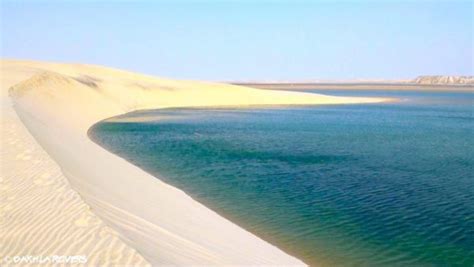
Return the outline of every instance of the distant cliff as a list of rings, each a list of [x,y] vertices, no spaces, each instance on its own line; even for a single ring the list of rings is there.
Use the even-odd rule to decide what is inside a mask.
[[[438,75],[434,76],[419,76],[411,82],[414,83],[418,84],[439,85],[474,85],[474,76],[447,76]]]

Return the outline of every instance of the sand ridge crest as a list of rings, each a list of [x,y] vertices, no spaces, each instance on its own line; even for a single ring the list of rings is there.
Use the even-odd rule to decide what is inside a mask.
[[[39,88],[43,88],[46,86],[55,87],[55,86],[64,88],[68,88],[74,81],[66,76],[50,71],[45,71],[35,75],[30,78],[19,83],[9,88],[9,92],[10,96],[15,97],[20,97],[24,94],[29,90],[34,90]]]

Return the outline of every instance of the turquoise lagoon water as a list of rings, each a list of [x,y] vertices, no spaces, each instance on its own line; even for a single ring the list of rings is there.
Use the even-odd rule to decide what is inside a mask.
[[[147,110],[131,113],[117,118],[149,118],[140,122],[103,121],[91,128],[90,135],[93,140],[148,172],[158,175],[167,182],[183,190],[197,200],[269,242],[312,265],[337,266],[474,266],[474,93],[440,93],[361,91],[332,91],[323,92],[335,95],[390,96],[400,98],[401,102],[380,104],[293,107],[289,106],[273,107]]]

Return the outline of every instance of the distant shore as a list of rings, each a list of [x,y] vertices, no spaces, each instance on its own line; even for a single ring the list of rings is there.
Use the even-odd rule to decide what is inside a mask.
[[[451,91],[474,92],[474,85],[466,84],[429,84],[407,83],[383,83],[353,82],[343,83],[345,82],[337,83],[291,83],[287,82],[277,83],[246,83],[232,82],[231,84],[262,89],[281,90],[286,90],[290,89],[311,90],[313,89],[318,90],[399,90],[422,91]]]

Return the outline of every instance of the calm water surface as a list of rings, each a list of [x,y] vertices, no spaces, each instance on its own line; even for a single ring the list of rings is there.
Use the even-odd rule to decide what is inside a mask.
[[[252,232],[312,265],[337,266],[474,266],[474,93],[438,93],[363,91],[331,91],[313,91],[335,95],[390,96],[402,99],[398,103],[381,104],[289,107],[259,107],[244,109],[170,109],[134,112],[94,125],[89,135],[102,146],[186,192],[199,201]],[[138,122],[120,121],[138,118]]]

